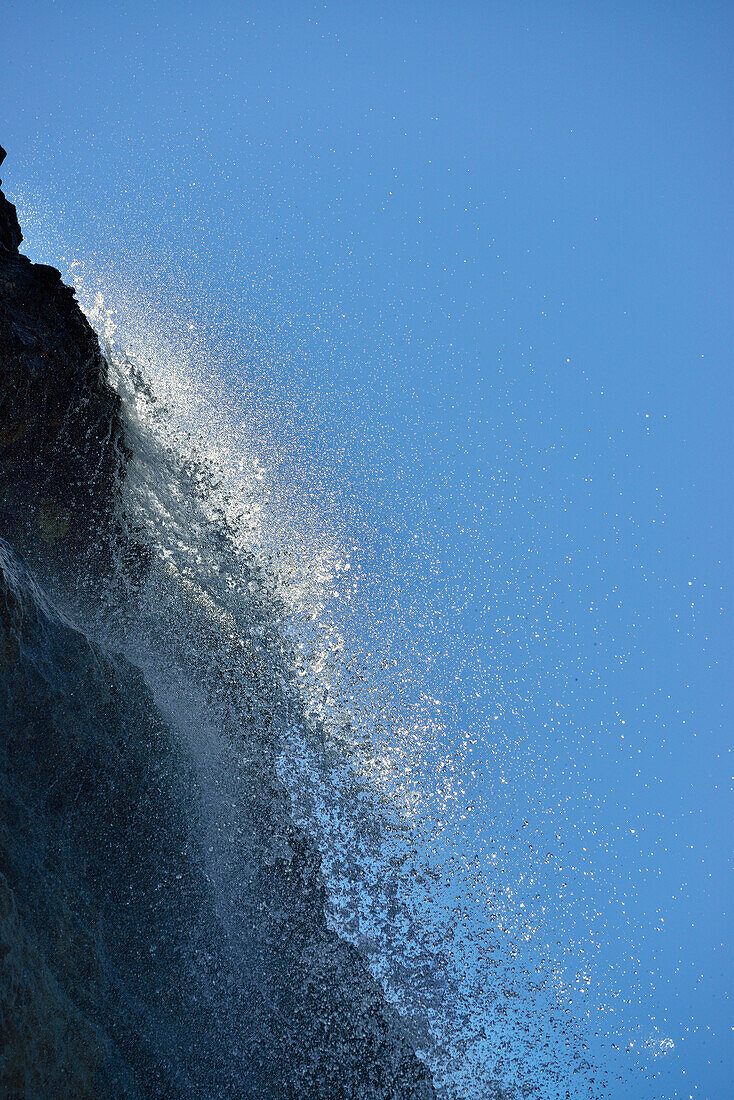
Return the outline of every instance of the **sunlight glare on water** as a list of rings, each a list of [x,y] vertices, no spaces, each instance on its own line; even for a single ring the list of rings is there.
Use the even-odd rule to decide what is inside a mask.
[[[595,1098],[604,1094],[610,1072],[628,1073],[634,1043],[622,1059],[614,1006],[620,995],[595,965],[595,938],[603,933],[599,912],[590,912],[585,926],[574,909],[575,872],[522,797],[523,784],[537,785],[534,758],[504,732],[498,716],[513,705],[511,687],[502,688],[501,669],[494,669],[492,713],[481,707],[468,720],[432,681],[430,659],[396,598],[388,616],[383,613],[384,589],[371,587],[365,548],[337,513],[303,492],[297,448],[245,387],[228,388],[228,364],[190,328],[173,339],[139,303],[108,309],[101,293],[89,291],[77,268],[77,290],[107,354],[137,451],[146,455],[145,524],[155,529],[157,552],[182,591],[206,610],[213,625],[231,639],[240,628],[226,601],[233,575],[246,564],[253,601],[264,607],[287,662],[287,674],[303,701],[304,721],[282,732],[278,769],[290,795],[294,816],[318,841],[328,888],[327,918],[338,933],[355,944],[399,1011],[444,1096],[477,1100],[495,1087],[526,1089],[531,1096]],[[197,501],[170,492],[165,465],[185,469]],[[674,1044],[654,1028],[641,1053],[657,1058]],[[208,548],[205,528],[226,532],[219,557]],[[464,669],[467,684],[476,679],[476,670]],[[516,788],[514,801],[501,792]]]

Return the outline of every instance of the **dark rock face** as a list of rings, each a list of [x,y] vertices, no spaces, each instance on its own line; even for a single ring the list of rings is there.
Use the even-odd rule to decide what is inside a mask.
[[[59,618],[7,544],[0,541],[0,798],[3,807],[0,829],[0,1003],[5,1025],[0,1043],[0,1094],[9,1097],[161,1096],[167,1051],[161,1056],[159,1035],[184,1040],[205,1059],[205,1026],[198,1019],[199,1035],[191,1030],[197,1015],[175,977],[189,928],[193,947],[197,916],[203,915],[204,881],[185,861],[189,844],[182,785],[186,775],[139,674],[120,658],[106,655]],[[156,1030],[141,1026],[142,1014],[155,1015]],[[172,1016],[186,1022],[176,1033],[169,1024]],[[157,988],[156,1004],[148,1003],[151,988]]]
[[[325,888],[315,845],[292,821],[269,746],[260,744],[243,767],[242,803],[224,827],[224,859],[235,867],[237,887],[228,894],[226,915],[204,847],[200,781],[139,670],[58,615],[32,572],[40,564],[43,576],[78,559],[104,584],[106,551],[117,539],[121,484],[130,455],[119,400],[109,386],[98,341],[58,272],[18,255],[21,236],[14,208],[0,192],[0,1095],[15,1098],[210,1098],[214,1100],[431,1100],[435,1095],[429,1075],[357,952],[328,929],[324,915]],[[264,708],[258,726],[273,725],[280,703],[274,688],[264,702],[241,700],[243,714]]]
[[[63,544],[63,552],[92,544],[112,520],[112,501],[126,455],[118,400],[106,381],[106,367],[96,336],[76,303],[73,290],[63,284],[56,268],[32,263],[17,251],[22,238],[14,206],[0,193],[0,516],[6,536],[11,532],[24,543]],[[0,165],[6,155],[0,148]]]

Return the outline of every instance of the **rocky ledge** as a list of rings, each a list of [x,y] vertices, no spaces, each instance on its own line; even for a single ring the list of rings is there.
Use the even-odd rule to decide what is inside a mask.
[[[65,554],[71,546],[89,546],[112,520],[112,501],[126,455],[118,398],[107,383],[107,369],[96,335],[76,302],[74,290],[63,284],[58,269],[33,263],[19,252],[22,236],[15,209],[0,190],[0,519],[4,534],[28,546],[38,542],[50,546],[63,537]],[[7,154],[0,147],[0,166]]]

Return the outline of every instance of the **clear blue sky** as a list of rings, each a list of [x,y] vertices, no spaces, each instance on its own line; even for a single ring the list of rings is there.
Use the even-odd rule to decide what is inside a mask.
[[[73,258],[178,322],[191,323],[216,345],[251,349],[232,361],[232,383],[252,382],[264,403],[282,407],[281,432],[297,431],[299,454],[320,491],[364,547],[366,583],[403,606],[413,632],[436,658],[431,675],[455,722],[479,731],[477,795],[507,822],[530,816],[563,846],[570,901],[558,900],[559,940],[597,944],[597,965],[621,991],[609,1025],[640,1044],[655,1026],[676,1048],[664,1055],[641,1054],[639,1076],[610,1097],[727,1099],[733,1087],[727,957],[730,664],[732,277],[732,16],[725,3],[669,3],[75,3],[5,4],[1,142],[10,154],[2,172],[34,257],[62,266]],[[501,795],[485,744],[501,742],[511,795]],[[592,937],[587,912],[600,914]]]

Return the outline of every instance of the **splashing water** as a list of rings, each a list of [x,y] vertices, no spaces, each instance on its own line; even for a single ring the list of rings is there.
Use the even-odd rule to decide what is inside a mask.
[[[477,794],[473,733],[455,733],[451,709],[435,697],[416,645],[410,661],[387,629],[376,630],[355,540],[289,486],[274,438],[268,434],[249,394],[228,392],[226,373],[207,365],[206,348],[191,339],[186,353],[149,331],[121,334],[101,295],[92,296],[77,287],[110,364],[111,383],[121,396],[132,452],[121,500],[121,518],[133,538],[144,538],[153,564],[137,584],[122,567],[118,579],[126,598],[112,598],[96,628],[143,670],[165,715],[180,729],[210,795],[211,867],[228,920],[236,924],[238,884],[215,836],[237,812],[244,756],[254,758],[276,744],[278,774],[288,790],[294,817],[317,840],[328,887],[327,919],[338,934],[356,946],[405,1021],[443,1096],[471,1100],[491,1094],[598,1098],[606,1084],[587,1059],[577,1020],[590,979],[582,970],[572,974],[551,948],[552,905],[545,905],[559,871],[552,857],[533,853]],[[504,745],[484,745],[490,765],[502,770]],[[245,726],[262,734],[258,744],[241,736]],[[410,627],[392,619],[396,635]]]

